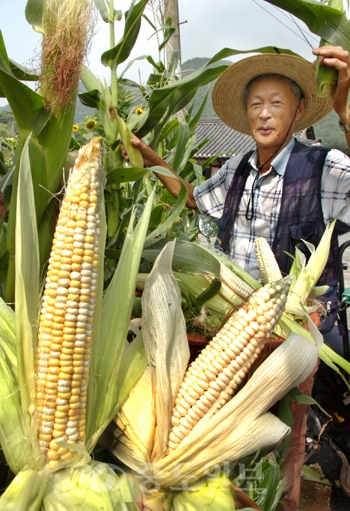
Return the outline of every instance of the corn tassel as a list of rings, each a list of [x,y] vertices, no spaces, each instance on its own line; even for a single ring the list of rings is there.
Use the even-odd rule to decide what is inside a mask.
[[[256,256],[259,267],[261,277],[264,285],[268,283],[276,281],[282,278],[282,274],[276,259],[272,251],[270,246],[265,238],[259,238],[255,239],[255,244]]]
[[[39,327],[38,346],[36,360],[36,401],[39,441],[41,449],[50,468],[57,468],[61,462],[72,459],[77,453],[65,447],[60,446],[60,442],[83,444],[85,435],[87,383],[88,378],[92,325],[94,311],[100,234],[101,179],[99,166],[100,150],[98,139],[94,138],[89,144],[81,149],[69,180],[66,193],[62,203],[53,242],[42,303]]]
[[[214,415],[232,396],[245,377],[249,369],[260,353],[266,341],[270,336],[284,309],[292,277],[288,277],[267,285],[253,293],[247,303],[235,312],[229,319],[224,326],[190,366],[187,371],[178,393],[172,413],[171,424],[168,446],[170,451],[174,450],[205,415],[206,420]]]

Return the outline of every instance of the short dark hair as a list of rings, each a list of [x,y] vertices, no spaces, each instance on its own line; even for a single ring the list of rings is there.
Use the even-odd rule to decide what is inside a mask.
[[[250,88],[254,83],[261,79],[266,78],[271,78],[278,79],[284,81],[290,85],[291,90],[295,97],[298,103],[304,96],[301,88],[295,81],[288,77],[280,74],[274,73],[265,73],[267,74],[262,74],[255,77],[248,83],[244,91],[244,103],[246,107]]]

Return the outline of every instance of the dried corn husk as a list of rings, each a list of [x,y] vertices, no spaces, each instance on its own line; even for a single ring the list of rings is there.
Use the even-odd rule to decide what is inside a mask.
[[[162,250],[162,257],[158,258],[150,275],[143,296],[143,302],[146,306],[143,310],[143,336],[145,348],[151,372],[152,384],[155,407],[156,424],[152,460],[162,459],[167,449],[169,423],[173,404],[185,372],[189,357],[189,350],[186,331],[186,326],[181,307],[181,292],[173,276],[171,263],[175,242],[171,242]]]

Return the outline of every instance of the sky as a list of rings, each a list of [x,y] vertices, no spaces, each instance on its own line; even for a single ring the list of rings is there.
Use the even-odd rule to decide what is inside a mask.
[[[301,20],[296,20],[299,26],[307,32],[307,42],[286,12],[280,10],[263,0],[179,0],[179,13],[182,62],[195,57],[211,57],[225,47],[242,50],[247,50],[270,45],[291,49],[313,62],[311,47],[317,46],[319,38],[309,32]],[[0,0],[0,26],[9,57],[20,64],[31,66],[34,57],[40,53],[40,37],[27,22],[24,15],[26,0]],[[109,70],[100,63],[101,54],[109,48],[109,32],[108,25],[99,19],[88,57],[87,66],[99,77],[109,79]],[[130,57],[134,59],[144,55],[151,55],[158,61],[156,37],[152,37],[153,31],[144,19],[140,35]],[[126,77],[139,82],[145,82],[152,68],[146,61],[137,60],[126,73]],[[130,4],[130,0],[115,0],[115,8],[125,12]],[[122,37],[123,21],[116,23],[116,42]],[[0,105],[7,104],[6,99],[0,98]],[[152,13],[146,10],[147,16],[152,17]],[[125,66],[123,64],[119,67],[123,70]]]

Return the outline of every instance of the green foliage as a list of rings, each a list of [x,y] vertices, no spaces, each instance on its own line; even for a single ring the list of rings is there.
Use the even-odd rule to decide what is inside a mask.
[[[235,483],[244,490],[245,493],[264,511],[274,511],[281,502],[285,489],[278,461],[273,452],[269,456],[258,459],[246,464],[241,463],[234,468],[232,476]]]
[[[201,87],[198,89],[194,99],[193,113],[197,112],[209,89],[208,100],[202,115],[203,118],[212,117],[217,117],[216,113],[213,107],[211,98],[213,89],[216,81],[216,79],[207,86]],[[198,69],[206,64],[210,59],[208,58],[194,58],[190,59],[183,63],[182,68],[183,75],[186,76],[188,73]],[[222,64],[230,66],[232,62],[228,60],[223,60],[219,62],[218,61],[217,66]]]
[[[315,134],[316,140],[321,140],[323,146],[331,148],[335,148],[340,150],[345,153],[349,153],[349,149],[345,139],[344,134],[340,129],[338,122],[339,120],[337,115],[333,110],[329,115],[314,125]]]
[[[350,24],[345,13],[341,10],[331,7],[324,2],[323,3],[307,0],[265,0],[270,3],[285,10],[290,13],[296,16],[304,22],[312,32],[318,35],[332,45],[339,45],[348,50],[350,49]],[[330,0],[327,3],[331,4]]]

